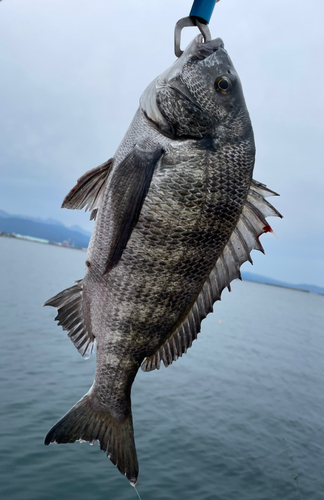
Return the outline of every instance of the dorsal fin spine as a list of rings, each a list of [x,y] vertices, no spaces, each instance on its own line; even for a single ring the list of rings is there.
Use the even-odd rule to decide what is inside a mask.
[[[239,260],[235,251],[232,243],[230,239],[227,245],[232,258],[233,262],[235,266],[236,273],[236,277],[241,280],[242,280],[240,269],[240,264]]]
[[[172,342],[171,343],[173,348],[173,352],[175,357],[178,358],[179,354],[178,356],[178,349],[176,345],[175,339],[174,335],[172,338]]]
[[[159,352],[157,356],[156,365],[157,369],[160,369],[161,357]]]
[[[213,269],[210,275],[210,279],[212,295],[213,302],[215,302],[220,296],[220,291],[218,286],[217,277],[215,269]]]
[[[234,231],[238,237],[242,246],[244,249],[246,256],[246,260],[250,262],[253,266],[253,262],[247,245],[244,239],[240,230],[239,230],[237,226]]]
[[[186,346],[186,349],[192,345],[193,338],[192,337],[192,332],[194,331],[195,327],[194,318],[193,314],[189,314],[188,317],[188,325],[189,329],[188,342],[188,346]]]
[[[220,301],[221,299],[221,291],[218,285],[220,282],[220,277],[219,270],[218,268],[214,268],[215,282],[216,282],[218,297]]]
[[[259,240],[259,235],[260,237],[261,233],[257,234],[259,233],[254,229],[254,227],[246,216],[242,212],[242,220],[243,220],[245,225],[249,230],[251,234],[253,234],[255,242],[254,250],[255,249],[261,251],[264,255],[265,253],[264,249],[263,247]],[[266,225],[266,220],[265,223]]]
[[[179,333],[179,335],[174,337],[177,349],[179,356],[182,351],[183,336],[184,334],[183,330],[183,326],[181,326]]]
[[[231,289],[230,284],[230,277],[229,272],[226,261],[223,253],[220,258],[221,258],[221,262],[224,270],[225,278],[225,282],[228,284],[226,285],[230,293]]]
[[[264,200],[263,196],[256,191],[252,189],[249,192],[249,193],[247,200],[251,200],[257,203],[255,204],[262,205],[263,209],[263,216],[265,217],[272,216],[276,216],[280,218],[282,218],[282,216],[278,210],[269,202],[265,199]],[[252,201],[251,204],[253,204]]]
[[[184,321],[183,325],[182,334],[183,334],[182,338],[182,342],[183,352],[187,352],[187,348],[186,339],[188,339],[188,343],[192,343],[191,331],[193,331],[190,325],[190,322],[192,322],[192,317],[190,316]]]
[[[204,293],[205,304],[205,308],[208,314],[213,311],[213,303],[211,295],[210,283],[209,276],[206,281],[203,289]]]
[[[259,218],[261,222],[265,225],[269,225],[268,224],[265,218],[258,208],[254,206],[248,201],[247,200],[246,205],[250,210],[251,211],[255,214],[255,216]]]
[[[175,352],[174,351],[174,346],[172,341],[168,343],[168,353],[169,359],[171,359],[172,360],[174,356]]]
[[[193,339],[197,338],[197,334],[200,329],[200,321],[198,305],[197,300],[194,304],[193,309],[194,314],[195,326],[196,327],[192,335]]]
[[[205,304],[203,293],[201,295],[200,293],[197,299],[197,305],[199,309],[203,314],[207,314]]]
[[[171,343],[168,342],[164,347],[164,350],[165,356],[167,360],[168,364],[172,363],[172,358],[173,358],[171,350]]]

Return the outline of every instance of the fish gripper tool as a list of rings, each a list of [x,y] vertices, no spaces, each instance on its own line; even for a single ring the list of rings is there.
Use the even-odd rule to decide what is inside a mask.
[[[174,35],[174,49],[176,57],[180,57],[183,52],[180,47],[181,43],[181,32],[184,27],[192,27],[197,26],[202,35],[205,43],[212,39],[210,31],[208,25],[210,21],[215,5],[219,0],[194,0],[189,16],[181,19],[176,23]]]

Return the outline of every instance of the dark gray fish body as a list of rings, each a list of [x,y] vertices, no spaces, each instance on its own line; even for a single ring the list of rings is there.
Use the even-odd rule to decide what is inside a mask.
[[[87,270],[85,278],[46,303],[58,308],[58,320],[83,356],[89,354],[95,339],[97,344],[97,364],[94,384],[86,396],[48,432],[45,442],[73,442],[77,440],[98,441],[122,473],[135,485],[138,471],[132,424],[130,392],[133,381],[140,366],[146,371],[159,368],[161,359],[167,367],[188,349],[200,330],[200,324],[230,281],[240,276],[240,265],[249,259],[252,248],[262,249],[258,237],[271,229],[264,217],[279,214],[263,197],[274,193],[252,179],[255,151],[252,128],[239,79],[220,38],[204,44],[199,36],[191,44],[180,59],[148,87],[141,98],[140,107],[114,158],[101,166],[85,174],[64,200],[63,206],[69,208],[90,208],[96,221],[86,260]]]

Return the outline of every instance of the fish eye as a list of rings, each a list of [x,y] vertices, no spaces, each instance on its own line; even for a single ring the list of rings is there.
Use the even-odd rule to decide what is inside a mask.
[[[232,84],[231,80],[227,77],[226,76],[222,76],[216,80],[215,85],[216,91],[222,94],[228,94],[231,92],[232,88]]]

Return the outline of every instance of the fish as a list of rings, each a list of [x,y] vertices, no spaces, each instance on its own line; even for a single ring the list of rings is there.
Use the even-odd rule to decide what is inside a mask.
[[[265,198],[278,194],[252,178],[255,159],[255,146],[253,130],[239,77],[221,39],[217,38],[207,42],[199,34],[174,64],[151,82],[140,98],[139,107],[127,132],[113,157],[101,165],[85,173],[64,199],[62,208],[89,210],[95,223],[85,262],[86,276],[44,303],[58,310],[56,318],[82,356],[88,357],[96,345],[96,372],[92,387],[47,434],[45,443],[99,442],[100,447],[133,486],[137,483],[139,469],[135,444],[131,402],[131,388],[140,366],[146,373],[170,365],[189,349],[200,331],[202,320],[210,313],[226,287],[230,290],[230,281],[241,277],[240,268],[245,261],[252,262],[250,254],[253,249],[263,251],[259,237],[272,230],[265,217],[281,215]]]

